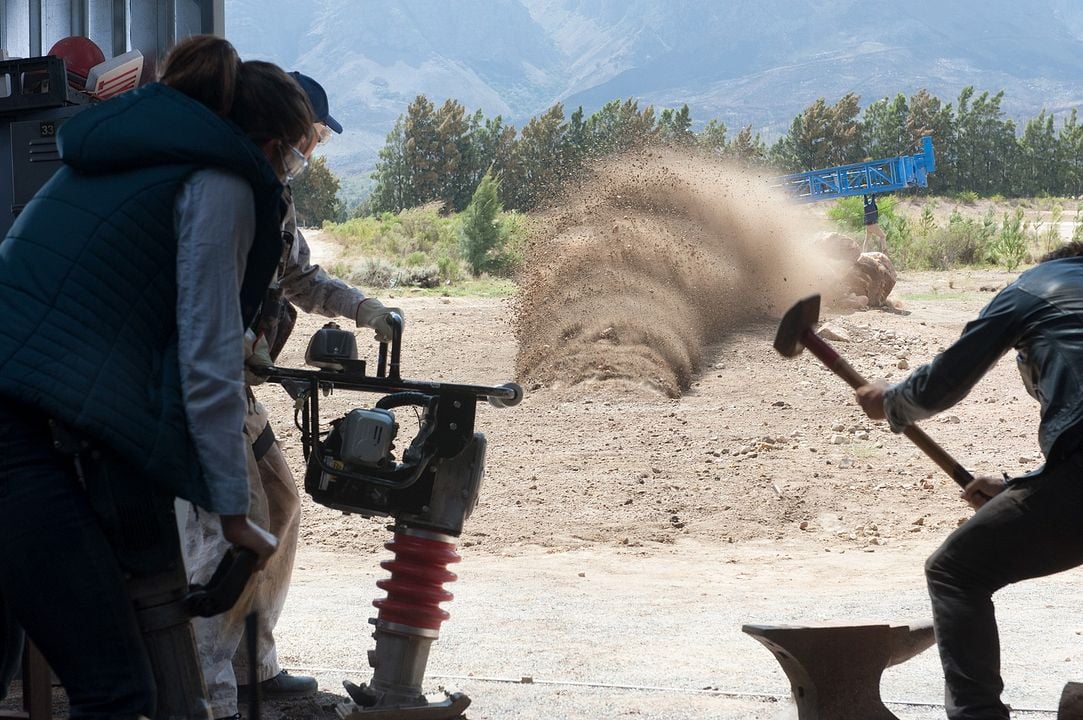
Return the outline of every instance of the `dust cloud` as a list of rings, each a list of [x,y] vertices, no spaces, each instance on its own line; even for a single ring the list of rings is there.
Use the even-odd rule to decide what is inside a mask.
[[[590,178],[551,209],[536,216],[514,319],[519,346],[516,373],[523,383],[565,386],[594,381],[631,387],[647,387],[671,397],[678,397],[700,370],[706,349],[747,323],[781,315],[799,297],[831,287],[830,261],[813,248],[812,239],[819,229],[812,215],[770,188],[768,178],[675,151],[653,151],[606,160],[594,168]]]

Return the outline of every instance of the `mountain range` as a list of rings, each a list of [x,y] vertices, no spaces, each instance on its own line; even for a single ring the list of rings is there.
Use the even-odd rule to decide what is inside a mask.
[[[696,126],[717,118],[733,128],[749,124],[769,142],[785,133],[794,116],[820,96],[832,103],[850,90],[861,95],[863,106],[881,97],[926,89],[950,103],[967,84],[981,91],[1005,91],[1004,112],[1020,121],[1045,109],[1061,115],[1083,104],[1083,4],[1076,0],[910,0],[904,4],[880,0],[374,0],[226,0],[226,32],[244,58],[266,59],[315,77],[327,88],[333,114],[347,130],[327,146],[328,163],[342,175],[368,174],[394,122],[418,93],[439,105],[448,97],[519,126],[557,101],[564,103],[566,115],[580,105],[589,114],[609,100],[632,97],[659,109],[689,104]]]

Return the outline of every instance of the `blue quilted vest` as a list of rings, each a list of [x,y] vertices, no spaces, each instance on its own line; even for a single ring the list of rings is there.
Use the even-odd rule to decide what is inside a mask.
[[[281,184],[260,150],[236,126],[217,117],[203,105],[163,85],[152,84],[84,111],[64,124],[58,141],[64,166],[30,201],[0,245],[0,394],[31,405],[115,450],[141,477],[161,484],[173,494],[214,510],[187,427],[178,366],[176,315],[176,241],[173,206],[179,189],[190,173],[202,168],[221,168],[245,178],[252,185],[258,226],[240,295],[244,322],[252,321],[281,254]]]

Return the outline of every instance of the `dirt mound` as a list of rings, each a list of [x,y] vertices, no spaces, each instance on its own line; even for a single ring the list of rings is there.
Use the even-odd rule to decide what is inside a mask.
[[[680,153],[654,151],[600,162],[590,181],[570,194],[563,204],[540,215],[527,257],[515,322],[518,340],[517,376],[531,384],[556,385],[596,380],[649,387],[676,398],[700,369],[705,348],[751,320],[778,313],[802,295],[831,288],[829,259],[810,244],[812,219],[770,188],[767,178]]]

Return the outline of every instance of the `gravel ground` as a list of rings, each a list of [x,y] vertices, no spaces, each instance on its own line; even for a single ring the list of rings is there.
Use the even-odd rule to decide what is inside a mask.
[[[754,543],[722,547],[683,542],[649,557],[607,547],[556,553],[532,552],[513,558],[464,555],[448,608],[452,615],[431,653],[428,677],[435,693],[440,685],[463,691],[473,699],[469,719],[635,717],[648,720],[679,718],[778,718],[791,714],[788,681],[770,652],[739,629],[745,623],[798,624],[834,621],[908,621],[929,615],[920,566],[933,544],[917,542],[885,552],[828,552],[794,543]],[[307,551],[301,556],[289,606],[278,631],[283,663],[317,675],[323,688],[335,693],[342,679],[367,680],[370,674],[364,659],[370,640],[371,599],[380,595],[373,584],[382,574],[369,558],[348,558],[339,553]],[[1017,717],[1053,717],[1063,684],[1083,676],[1078,609],[1083,601],[1078,572],[1008,588],[997,596],[1007,701],[1017,708],[1045,710]],[[941,675],[934,649],[884,672],[881,696],[901,719],[943,718]]]

